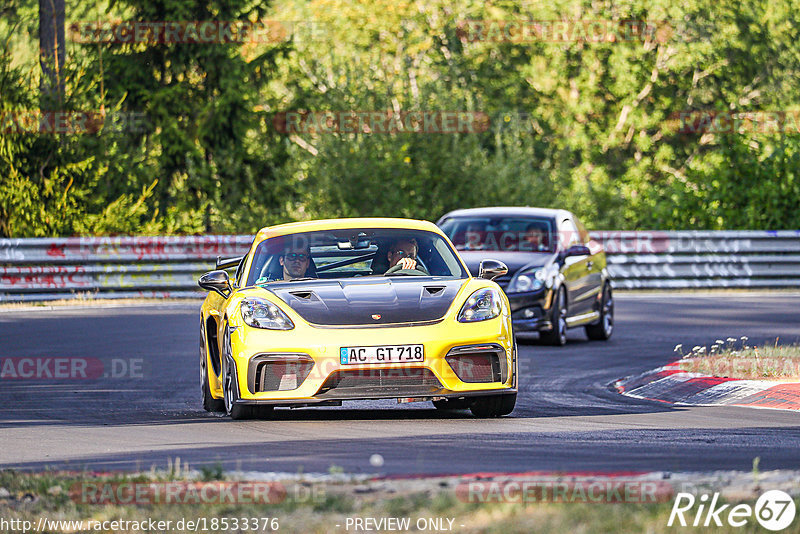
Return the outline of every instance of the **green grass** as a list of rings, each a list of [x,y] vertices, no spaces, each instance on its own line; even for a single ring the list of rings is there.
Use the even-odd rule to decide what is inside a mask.
[[[648,504],[617,504],[467,503],[458,498],[455,489],[457,482],[381,481],[373,485],[361,483],[314,483],[312,489],[308,482],[286,482],[287,498],[279,504],[221,505],[217,504],[93,505],[75,502],[68,491],[77,482],[171,481],[177,478],[174,473],[101,476],[50,473],[24,474],[12,471],[0,471],[0,487],[5,488],[12,496],[0,500],[0,518],[37,522],[40,517],[68,520],[116,520],[138,521],[150,519],[168,521],[242,517],[277,517],[281,532],[324,533],[345,531],[347,517],[409,517],[413,526],[421,518],[453,518],[453,532],[466,533],[486,532],[491,533],[593,533],[686,532],[686,527],[666,527],[673,501]],[[743,528],[714,528],[713,532],[756,532],[758,528],[754,520]],[[200,478],[212,478],[219,472],[213,468],[202,473]],[[800,532],[799,520],[783,532]],[[753,505],[755,497],[740,501]],[[138,532],[130,529],[117,532]]]
[[[680,366],[683,370],[712,376],[743,379],[800,380],[800,344],[780,345],[777,339],[774,344],[766,344],[759,347],[746,345],[747,337],[732,341],[733,337],[726,340],[719,340],[709,348],[703,347],[695,347],[681,361]]]

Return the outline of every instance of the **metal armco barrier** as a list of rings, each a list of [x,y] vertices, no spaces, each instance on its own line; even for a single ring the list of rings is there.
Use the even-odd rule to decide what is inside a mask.
[[[800,287],[800,230],[773,231],[607,231],[593,232],[592,237],[604,245],[608,258],[608,268],[615,287],[633,289],[732,288],[783,288]]]
[[[203,273],[214,268],[216,256],[234,256],[246,253],[254,236],[177,236],[173,237],[112,237],[104,238],[0,239],[0,301],[37,301],[70,298],[120,298],[143,297],[166,298],[198,297],[204,294],[197,285],[197,279]]]
[[[197,286],[196,280],[202,273],[212,269],[217,256],[234,256],[247,253],[253,236],[204,236],[200,237],[138,237],[23,239],[0,239],[0,301],[40,301],[66,298],[199,297],[204,294]],[[609,268],[615,287],[631,289],[726,288],[768,288],[800,287],[800,231],[601,231],[592,233],[592,237],[603,244],[608,255]]]

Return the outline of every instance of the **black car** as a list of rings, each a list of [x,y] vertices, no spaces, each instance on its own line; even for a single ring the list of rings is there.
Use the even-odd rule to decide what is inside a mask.
[[[545,342],[560,345],[566,344],[566,329],[583,325],[589,339],[606,340],[612,335],[614,324],[614,305],[611,286],[606,266],[605,252],[600,244],[592,240],[581,222],[569,211],[553,209],[512,207],[494,207],[457,210],[445,215],[436,223],[449,237],[473,274],[477,274],[481,260],[496,259],[508,265],[508,273],[495,279],[508,296],[511,306],[514,332],[537,332]]]

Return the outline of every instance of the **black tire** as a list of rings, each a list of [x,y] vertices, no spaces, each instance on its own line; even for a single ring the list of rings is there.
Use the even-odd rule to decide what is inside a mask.
[[[544,343],[557,346],[562,346],[566,344],[567,338],[567,329],[566,320],[568,309],[567,310],[566,294],[562,286],[558,291],[553,303],[551,316],[552,330],[548,331],[540,332],[540,338]]]
[[[505,394],[482,397],[476,397],[471,404],[470,409],[474,416],[481,418],[494,418],[504,416],[510,414],[514,409],[516,403],[517,393],[511,393]]]
[[[612,290],[610,284],[606,283],[603,288],[600,312],[600,320],[595,324],[586,326],[585,331],[588,338],[592,340],[608,340],[613,333],[614,327],[614,303]]]
[[[207,358],[205,328],[201,319],[200,332],[200,345],[199,343],[200,361],[201,399],[203,408],[209,412],[225,413],[225,408],[224,400],[214,398],[210,392],[208,371],[207,370]]]
[[[444,399],[432,401],[434,406],[437,410],[449,411],[450,410],[461,410],[470,408],[472,400],[468,398],[462,399]]]
[[[232,419],[237,420],[252,419],[256,414],[256,407],[252,405],[243,405],[236,402],[239,398],[238,387],[238,379],[235,373],[235,365],[232,358],[232,350],[230,346],[230,335],[226,324],[224,331],[221,362],[222,362],[222,368],[224,403],[225,411]]]

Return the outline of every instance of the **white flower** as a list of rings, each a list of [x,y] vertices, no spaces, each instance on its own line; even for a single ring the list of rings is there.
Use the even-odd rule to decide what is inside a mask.
[[[681,344],[677,344],[674,348],[674,352],[676,352],[682,349],[683,347],[683,345]]]
[[[701,347],[699,346],[694,346],[692,350],[692,352],[695,352],[700,351]]]
[[[737,341],[735,338],[729,337],[725,340],[728,342],[733,343]]]
[[[749,338],[746,336],[742,336],[740,339],[743,341],[747,341]]]
[[[718,339],[714,341],[716,342],[715,343],[720,345],[724,344],[724,341],[719,339]]]
[[[696,352],[701,353],[705,353],[706,351],[706,347],[700,347],[698,351]]]

